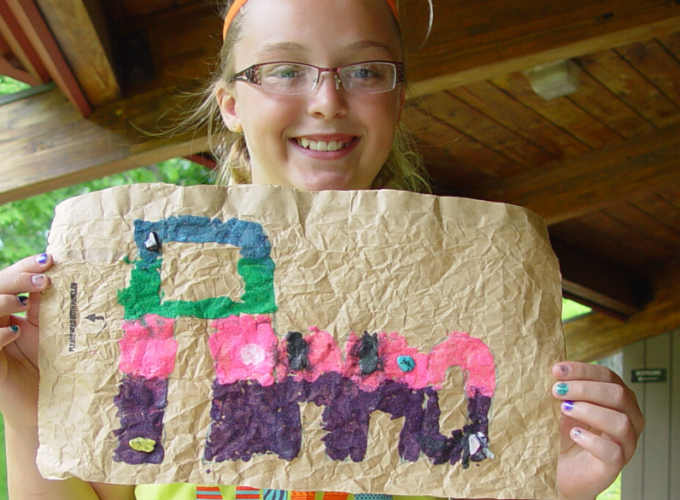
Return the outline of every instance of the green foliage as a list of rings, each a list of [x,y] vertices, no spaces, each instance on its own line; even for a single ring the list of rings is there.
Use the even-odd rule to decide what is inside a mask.
[[[20,92],[27,89],[31,87],[31,86],[27,84],[6,76],[0,74],[0,95],[12,94]]]
[[[611,486],[597,497],[597,500],[621,500],[621,474],[620,474]]]
[[[592,309],[588,307],[574,301],[567,299],[563,299],[562,321],[567,321],[592,312]]]
[[[27,256],[42,252],[46,249],[47,235],[53,217],[54,207],[60,202],[71,197],[111,187],[139,183],[163,182],[181,185],[212,184],[212,180],[205,168],[183,159],[173,159],[149,167],[141,168],[42,194],[25,199],[0,205],[0,269]]]

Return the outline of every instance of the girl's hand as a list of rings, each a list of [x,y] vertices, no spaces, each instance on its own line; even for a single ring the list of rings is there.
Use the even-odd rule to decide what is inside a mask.
[[[15,428],[37,428],[38,374],[38,323],[40,299],[41,292],[50,286],[49,278],[41,274],[52,266],[52,258],[47,253],[21,260],[0,272],[0,410],[4,415],[6,423]],[[25,317],[19,317],[14,314],[25,312]]]
[[[561,448],[558,463],[557,480],[560,500],[593,500],[614,481],[625,464],[629,462],[635,451],[638,439],[644,427],[644,419],[633,391],[626,386],[619,376],[603,366],[573,362],[564,362],[553,366],[553,374],[558,380],[553,389],[553,395],[561,401]]]

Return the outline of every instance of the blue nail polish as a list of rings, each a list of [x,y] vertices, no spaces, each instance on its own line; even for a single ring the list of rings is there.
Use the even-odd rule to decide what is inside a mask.
[[[45,253],[36,256],[35,261],[39,264],[45,264],[48,260],[48,255]]]
[[[557,394],[561,396],[565,396],[568,392],[569,388],[568,384],[562,382],[557,384],[556,389]]]
[[[563,401],[562,404],[562,409],[567,412],[569,412],[573,410],[574,408],[574,402],[572,401]]]
[[[8,328],[15,334],[19,332],[19,327],[16,325],[12,325]]]
[[[28,297],[26,296],[18,296],[17,298],[22,307],[26,305],[28,301]]]

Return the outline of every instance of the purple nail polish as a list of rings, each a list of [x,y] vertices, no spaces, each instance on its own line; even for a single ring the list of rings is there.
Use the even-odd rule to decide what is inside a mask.
[[[576,438],[580,437],[582,433],[582,430],[579,428],[573,428],[571,431],[571,435]]]
[[[45,253],[38,255],[35,259],[36,263],[41,264],[41,265],[46,263],[48,260],[48,255]]]
[[[569,412],[573,410],[574,408],[574,403],[575,402],[566,400],[562,402],[562,409],[567,412]]]
[[[559,370],[562,375],[565,376],[569,375],[570,369],[569,365],[565,364],[560,364],[559,366]]]

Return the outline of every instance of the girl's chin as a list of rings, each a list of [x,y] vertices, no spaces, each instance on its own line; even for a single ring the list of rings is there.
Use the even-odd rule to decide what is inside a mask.
[[[358,179],[346,173],[336,172],[316,172],[312,174],[300,175],[290,179],[290,186],[302,191],[346,190],[358,190],[370,188],[370,182],[365,180]]]

